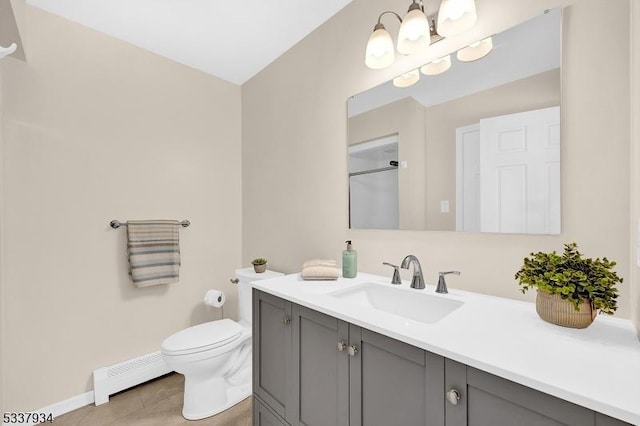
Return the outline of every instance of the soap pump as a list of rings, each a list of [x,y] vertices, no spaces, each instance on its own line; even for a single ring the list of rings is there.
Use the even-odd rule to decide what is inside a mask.
[[[352,244],[351,240],[346,240],[347,248],[342,253],[342,273],[343,277],[348,278],[355,278],[357,274],[357,251],[352,249]]]

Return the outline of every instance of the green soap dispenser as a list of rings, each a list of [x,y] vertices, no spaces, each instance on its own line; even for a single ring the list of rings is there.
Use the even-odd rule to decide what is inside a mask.
[[[347,249],[342,252],[342,273],[343,277],[348,278],[355,278],[357,274],[357,251],[352,249],[352,244],[351,240],[347,240]]]

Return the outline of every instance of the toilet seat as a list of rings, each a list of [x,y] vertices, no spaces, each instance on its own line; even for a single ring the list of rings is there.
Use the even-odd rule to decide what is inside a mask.
[[[187,328],[176,333],[165,339],[161,346],[162,353],[170,356],[185,355],[208,351],[231,343],[240,338],[243,328],[237,323],[229,319],[222,319],[201,324]]]

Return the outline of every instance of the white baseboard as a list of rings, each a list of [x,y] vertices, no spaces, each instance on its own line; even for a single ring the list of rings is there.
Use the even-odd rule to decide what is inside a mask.
[[[54,424],[56,418],[62,415],[77,409],[94,403],[94,394],[93,390],[88,392],[84,393],[45,407],[36,411],[38,413],[43,413],[47,415],[51,414],[54,420]],[[33,426],[34,422],[28,422],[26,423],[21,423],[21,425]],[[15,425],[15,423],[6,423],[3,421],[2,425]],[[50,424],[47,422],[41,424],[45,425]]]
[[[93,390],[88,392],[84,393],[59,402],[38,410],[38,412],[47,414],[50,413],[53,415],[54,419],[57,417],[77,409],[94,403],[94,394]]]

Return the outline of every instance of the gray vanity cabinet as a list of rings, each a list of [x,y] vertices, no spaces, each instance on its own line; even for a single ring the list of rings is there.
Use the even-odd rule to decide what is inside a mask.
[[[507,425],[530,426],[622,426],[628,424],[566,401],[451,360],[445,359],[445,387],[447,394],[445,409],[446,426],[484,426]]]
[[[253,290],[253,352],[254,426],[387,426],[391,425],[412,426],[622,426],[628,424],[566,401],[454,361],[260,291]]]

